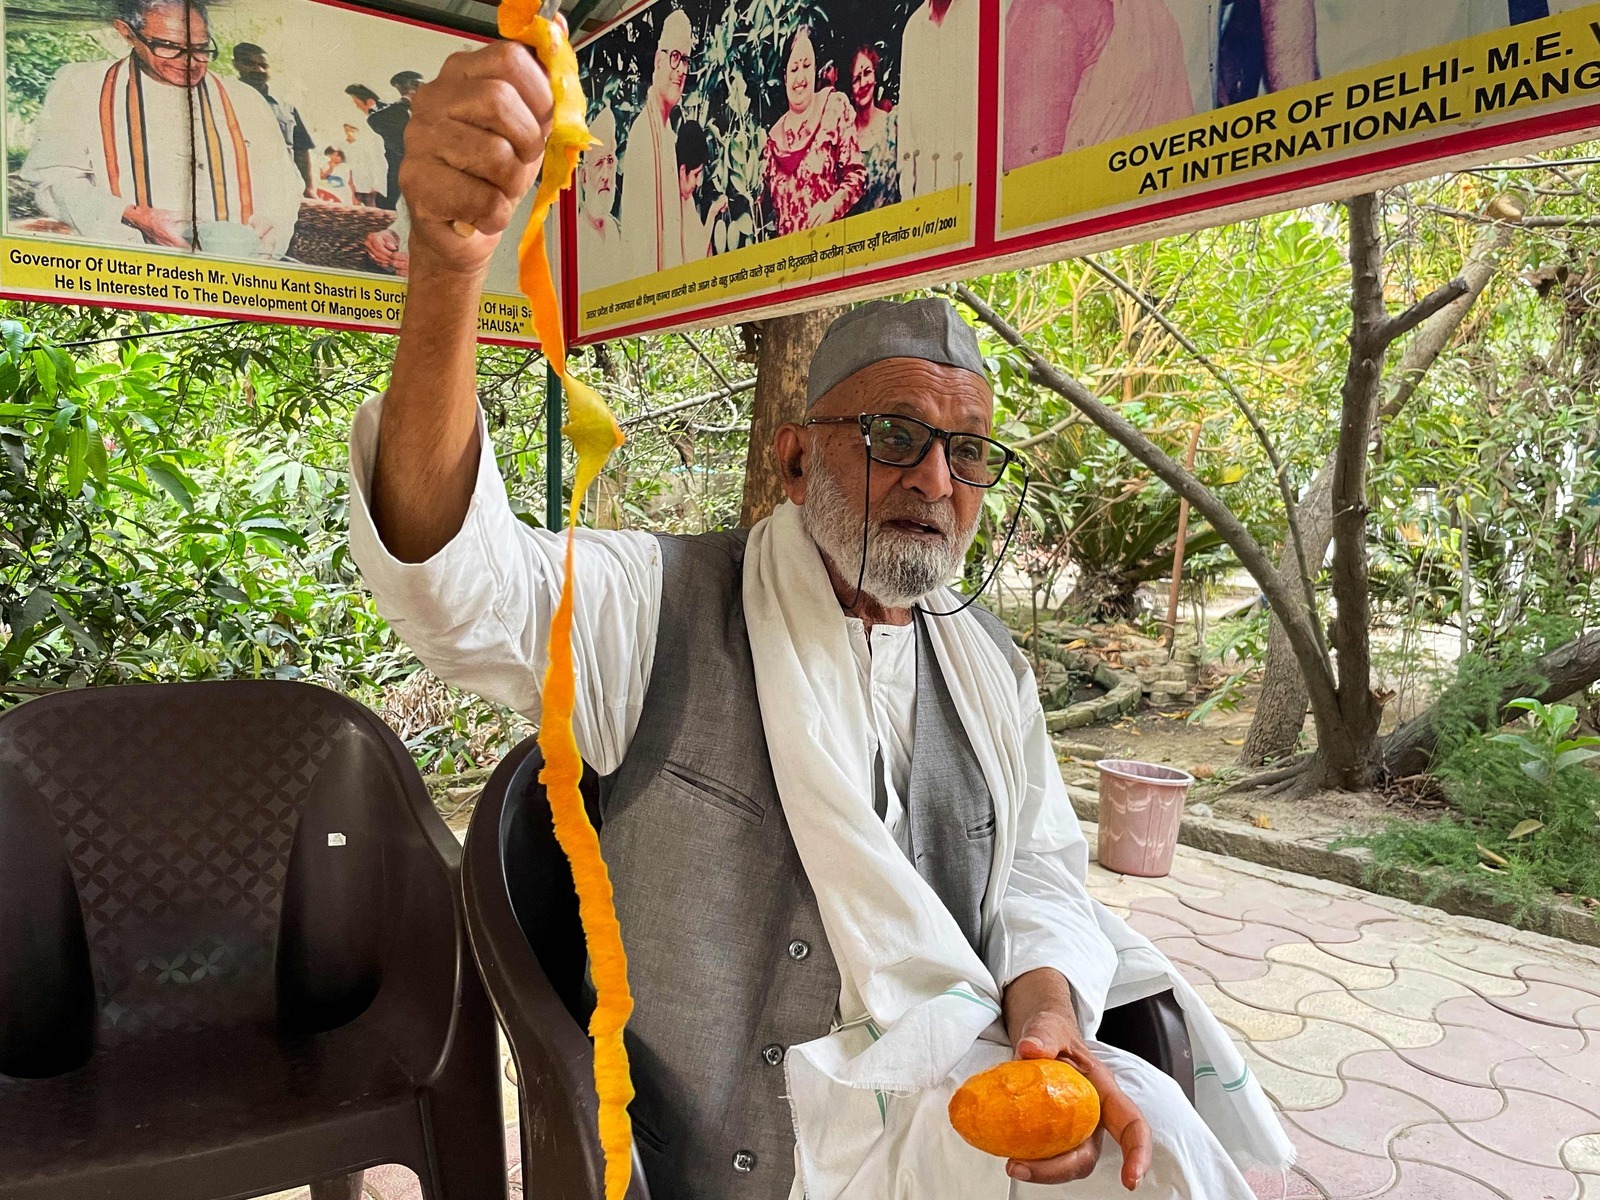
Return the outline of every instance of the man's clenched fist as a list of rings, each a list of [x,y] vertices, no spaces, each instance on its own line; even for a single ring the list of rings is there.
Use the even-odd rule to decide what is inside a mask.
[[[520,201],[537,179],[552,115],[552,89],[546,73],[528,48],[514,42],[499,42],[476,51],[456,53],[446,60],[437,79],[423,85],[414,97],[405,136],[406,152],[400,169],[400,186],[411,217],[411,265],[413,277],[430,269],[481,275]],[[460,221],[478,230],[465,238],[451,226]]]

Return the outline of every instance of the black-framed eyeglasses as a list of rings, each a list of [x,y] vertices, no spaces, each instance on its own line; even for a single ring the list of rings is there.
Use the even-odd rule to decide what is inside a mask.
[[[160,39],[147,38],[141,31],[132,28],[133,35],[150,50],[151,54],[158,59],[169,61],[187,57],[200,61],[212,61],[218,57],[219,47],[214,39],[209,39],[204,45],[189,45],[176,43]]]
[[[970,486],[989,488],[999,483],[1006,469],[1016,458],[1015,452],[998,441],[981,435],[944,430],[905,414],[869,413],[856,416],[808,419],[804,425],[859,424],[868,456],[874,462],[901,468],[913,468],[922,462],[936,439],[944,442],[947,462],[953,478]]]
[[[691,52],[687,52],[674,49],[664,49],[657,52],[667,55],[670,69],[674,71],[688,67]]]

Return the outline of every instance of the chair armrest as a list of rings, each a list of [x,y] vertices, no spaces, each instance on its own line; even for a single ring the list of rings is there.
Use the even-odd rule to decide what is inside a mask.
[[[1176,1081],[1192,1105],[1194,1098],[1194,1068],[1191,1044],[1181,1006],[1171,989],[1150,997],[1111,1009],[1105,1013],[1096,1036],[1102,1042],[1134,1054],[1157,1067]]]

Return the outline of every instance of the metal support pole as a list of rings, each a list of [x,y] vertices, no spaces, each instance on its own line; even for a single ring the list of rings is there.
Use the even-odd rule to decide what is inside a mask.
[[[561,380],[552,366],[547,363],[546,380],[546,429],[547,443],[546,466],[546,527],[554,532],[563,528],[562,427],[563,392]]]

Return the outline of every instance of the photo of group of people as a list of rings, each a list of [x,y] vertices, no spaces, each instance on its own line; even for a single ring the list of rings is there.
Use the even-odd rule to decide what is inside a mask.
[[[1010,170],[1260,96],[1582,7],[1591,0],[1064,0],[1004,0],[1002,170]]]
[[[579,48],[579,60],[590,102],[590,128],[600,144],[586,153],[581,167],[577,256],[580,292],[627,281],[975,180],[979,0],[810,0],[780,6],[755,0],[655,0]]]
[[[41,37],[38,8],[6,8],[7,233],[78,239],[100,244],[187,250],[237,260],[264,260],[390,275],[406,274],[406,217],[398,183],[413,95],[451,53],[477,45],[467,39],[309,0],[238,0],[212,7],[203,0],[108,0],[103,10],[67,13]],[[495,272],[502,284],[515,278],[513,246],[511,269]]]

